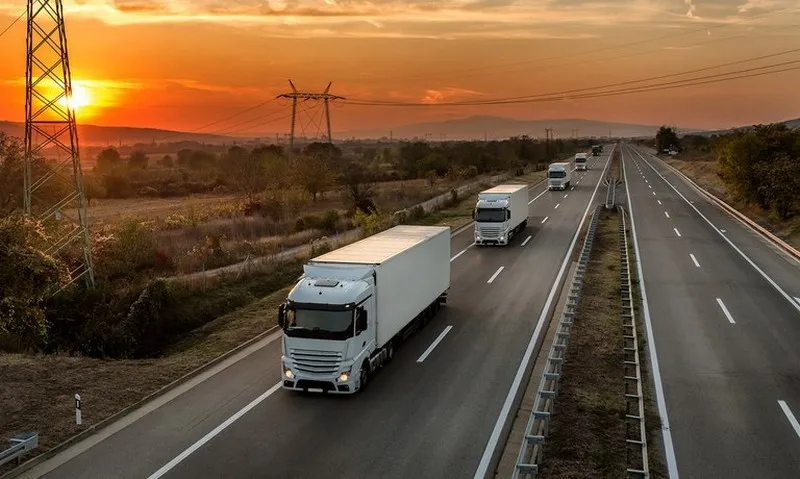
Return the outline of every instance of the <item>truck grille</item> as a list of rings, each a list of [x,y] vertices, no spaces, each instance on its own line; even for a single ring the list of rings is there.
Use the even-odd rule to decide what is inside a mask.
[[[339,371],[342,360],[342,353],[336,352],[330,352],[296,349],[290,350],[290,356],[293,362],[294,367],[299,371],[312,374],[329,375],[333,375]]]
[[[480,227],[479,230],[480,236],[483,238],[496,238],[500,235],[501,229],[500,227]]]

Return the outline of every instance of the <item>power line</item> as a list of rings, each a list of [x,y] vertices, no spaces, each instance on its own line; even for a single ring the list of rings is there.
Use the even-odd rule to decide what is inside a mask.
[[[477,100],[441,103],[397,102],[382,100],[370,100],[354,99],[348,100],[346,104],[365,106],[423,106],[427,107],[434,106],[468,106],[500,104],[522,102],[533,99],[554,97],[561,98],[567,95],[595,90],[599,90],[679,76],[756,61],[783,55],[800,52],[800,48],[778,52],[701,68],[669,74],[590,87],[568,90],[547,93],[483,100]],[[737,73],[737,71],[725,73],[725,75]],[[758,67],[762,69],[769,67]]]
[[[28,10],[25,10],[17,17],[1,32],[0,33],[0,38],[6,33],[17,23],[26,15],[27,11]]]

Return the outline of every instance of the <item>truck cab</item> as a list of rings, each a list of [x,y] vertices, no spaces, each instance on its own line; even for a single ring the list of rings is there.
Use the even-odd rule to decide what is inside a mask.
[[[286,301],[279,310],[279,324],[284,330],[282,363],[284,388],[296,390],[319,390],[323,392],[351,393],[359,389],[364,379],[361,375],[369,371],[361,366],[375,346],[375,330],[374,319],[376,315],[374,280],[370,268],[364,268],[359,272],[353,271],[350,279],[327,279],[331,276],[341,276],[339,272],[327,273],[324,268],[307,267],[304,276],[290,292]]]
[[[581,171],[588,171],[588,166],[587,164],[588,160],[588,155],[585,153],[576,153],[575,158],[576,170]]]
[[[528,199],[528,185],[514,184],[512,185],[499,185],[479,193],[475,208],[473,212],[475,239],[476,246],[491,245],[506,246],[512,238],[526,227],[529,212]]]
[[[571,174],[570,169],[570,164],[565,162],[563,163],[554,163],[549,166],[548,173],[548,186],[549,190],[566,190],[570,185]]]
[[[599,155],[602,151],[602,145],[593,145],[592,148],[592,155],[595,156],[599,156]]]

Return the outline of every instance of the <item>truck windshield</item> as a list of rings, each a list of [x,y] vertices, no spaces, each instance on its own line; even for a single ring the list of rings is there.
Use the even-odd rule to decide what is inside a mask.
[[[566,176],[566,172],[562,171],[550,171],[549,174],[549,178],[565,178]]]
[[[588,160],[584,157],[578,157],[577,159],[576,157],[576,162],[579,163],[584,163]]]
[[[506,219],[506,210],[501,208],[479,208],[476,210],[476,214],[475,218],[476,222],[504,222]]]
[[[354,310],[332,310],[314,309],[290,307],[287,313],[287,324],[285,332],[288,336],[321,339],[343,340],[354,336]]]

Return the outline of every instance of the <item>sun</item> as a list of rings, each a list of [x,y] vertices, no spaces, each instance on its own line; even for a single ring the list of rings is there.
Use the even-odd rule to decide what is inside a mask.
[[[72,86],[72,96],[63,98],[59,102],[62,106],[71,108],[77,112],[93,104],[93,96],[91,90],[79,84],[73,83]]]

